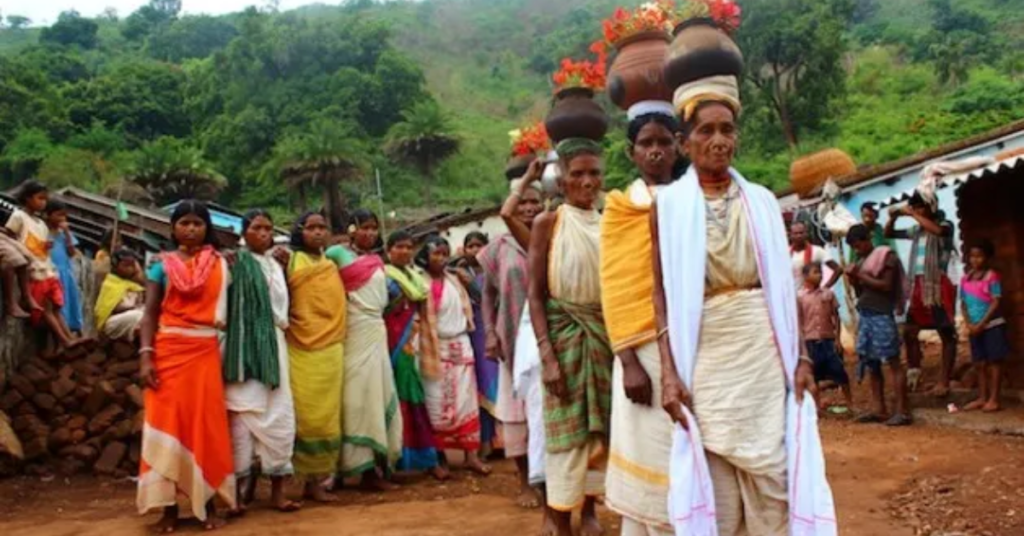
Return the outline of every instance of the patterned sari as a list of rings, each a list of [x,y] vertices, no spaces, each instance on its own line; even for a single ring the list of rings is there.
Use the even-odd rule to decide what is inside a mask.
[[[342,268],[341,273],[348,295],[348,335],[346,340],[342,467],[342,472],[347,476],[356,476],[374,468],[378,460],[390,470],[401,456],[403,424],[388,347],[388,333],[383,317],[384,311],[389,302],[386,276],[381,259],[375,255],[364,255]]]
[[[388,339],[388,345],[395,381],[395,386],[400,404],[403,427],[402,454],[397,466],[399,470],[413,471],[430,469],[439,465],[438,446],[425,404],[425,396],[420,372],[417,362],[417,346],[421,348],[419,333],[422,322],[418,313],[427,300],[426,284],[419,275],[411,270],[388,265],[386,271],[388,278],[388,303],[384,315]]]

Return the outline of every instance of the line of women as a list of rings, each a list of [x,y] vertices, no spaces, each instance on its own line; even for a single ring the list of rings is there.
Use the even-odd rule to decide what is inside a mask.
[[[352,214],[348,246],[333,245],[326,218],[319,212],[304,213],[294,225],[289,250],[273,245],[273,219],[266,211],[252,210],[243,219],[244,248],[226,253],[218,245],[207,206],[197,201],[180,202],[171,218],[174,249],[159,255],[146,271],[145,310],[140,329],[141,377],[145,384],[145,420],[137,501],[141,513],[162,507],[164,515],[155,528],[160,532],[173,532],[179,524],[178,496],[187,497],[192,515],[211,530],[225,523],[214,509],[214,498],[229,506],[228,516],[240,516],[254,499],[257,476],[270,477],[272,506],[285,513],[302,507],[285,496],[284,481],[293,474],[304,480],[304,500],[334,502],[331,488],[347,478],[358,478],[366,489],[391,490],[396,471],[426,472],[441,480],[450,475],[445,451],[463,451],[466,469],[487,475],[492,470],[481,458],[481,394],[477,385],[479,356],[471,340],[477,331],[472,295],[479,296],[478,278],[452,264],[450,246],[440,237],[431,237],[414,258],[414,237],[396,231],[386,243],[387,264],[380,255],[379,223],[371,212],[360,210]]]
[[[351,247],[330,246],[327,221],[320,213],[303,214],[294,227],[290,255],[271,246],[272,219],[266,213],[252,212],[244,220],[246,247],[229,262],[218,252],[205,206],[195,202],[181,203],[172,218],[176,248],[147,270],[146,314],[141,331],[146,410],[138,499],[140,510],[165,507],[160,529],[173,530],[177,522],[176,492],[189,496],[193,514],[214,529],[212,499],[219,496],[237,515],[251,499],[254,457],[273,481],[273,504],[286,512],[299,506],[283,496],[282,479],[293,472],[305,479],[305,498],[331,502],[328,484],[337,477],[359,477],[371,489],[388,489],[393,470],[418,471],[448,478],[447,452],[462,451],[467,468],[485,475],[491,471],[481,458],[482,434],[501,442],[522,473],[522,506],[545,502],[542,535],[570,536],[573,512],[582,510],[581,533],[590,536],[604,533],[595,510],[599,498],[623,517],[623,535],[835,535],[837,526],[817,428],[812,361],[803,354],[786,235],[775,197],[731,168],[738,137],[739,100],[714,84],[679,94],[676,103],[642,103],[630,111],[629,151],[642,176],[624,192],[612,192],[598,211],[603,179],[602,146],[593,140],[573,138],[558,143],[561,205],[544,212],[536,187],[543,165],[535,161],[501,209],[510,232],[485,246],[486,237],[471,237],[471,255],[453,263],[450,244],[434,235],[417,252],[413,236],[397,231],[384,244],[387,262],[372,252],[380,247],[378,222],[370,212],[356,211],[349,229]],[[680,152],[692,162],[684,174],[677,162]]]

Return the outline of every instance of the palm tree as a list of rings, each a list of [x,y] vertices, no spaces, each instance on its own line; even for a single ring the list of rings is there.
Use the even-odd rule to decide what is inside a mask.
[[[461,141],[455,132],[450,116],[444,112],[433,99],[419,101],[402,113],[403,121],[392,126],[388,133],[386,148],[388,153],[408,164],[415,166],[424,176],[424,197],[427,207],[432,208],[431,183],[434,179],[434,172],[439,164],[459,151]]]
[[[227,179],[213,168],[211,164],[205,159],[201,150],[182,140],[170,137],[161,137],[142,146],[135,155],[126,179],[147,192],[155,202],[162,205],[183,199],[197,199],[207,201],[214,199],[221,190],[227,186]]]
[[[289,190],[294,189],[298,194],[300,209],[306,210],[307,195],[311,188],[323,188],[323,197],[328,219],[334,231],[339,231],[344,227],[345,211],[340,189],[340,182],[362,178],[366,152],[363,144],[348,122],[326,119],[320,119],[311,123],[304,131],[285,137],[274,148],[268,170],[283,179]]]

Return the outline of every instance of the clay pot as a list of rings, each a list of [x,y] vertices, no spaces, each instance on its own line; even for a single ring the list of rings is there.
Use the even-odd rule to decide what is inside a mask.
[[[791,186],[801,199],[815,193],[830,179],[835,179],[856,173],[857,169],[856,165],[850,156],[838,149],[830,148],[799,158],[791,164],[790,174]]]
[[[525,175],[529,166],[537,157],[533,154],[529,154],[525,155],[520,155],[512,156],[508,162],[504,171],[506,178],[510,181],[517,179]]]
[[[593,99],[594,91],[584,88],[568,88],[557,93],[552,107],[545,120],[545,127],[552,142],[556,144],[561,141],[570,138],[586,138],[594,140],[601,140],[608,131],[608,119],[603,109]]]
[[[685,84],[699,79],[713,76],[728,75],[739,77],[743,69],[743,55],[736,43],[710,19],[698,18],[685,21],[675,28],[673,40],[669,48],[668,57],[664,65],[664,74],[666,82],[673,90]]]
[[[664,78],[664,64],[668,53],[670,38],[665,32],[649,31],[630,36],[616,45],[618,53],[609,71],[608,93],[611,101],[621,109],[626,110],[635,103],[646,100],[671,101],[672,92],[666,84]]]

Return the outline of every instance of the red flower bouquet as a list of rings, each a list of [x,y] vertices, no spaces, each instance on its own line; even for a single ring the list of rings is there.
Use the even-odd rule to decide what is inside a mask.
[[[738,29],[742,12],[741,7],[733,0],[686,0],[682,6],[674,11],[672,17],[677,23],[696,18],[708,18],[713,20],[719,28],[729,34],[733,33]]]
[[[525,128],[509,132],[512,143],[512,156],[525,156],[549,151],[551,147],[550,141],[543,121]]]
[[[675,5],[673,0],[657,0],[643,4],[632,11],[621,7],[617,8],[611,17],[603,21],[603,34],[606,45],[616,46],[624,40],[635,35],[648,32],[670,32],[673,25],[673,12]]]
[[[569,58],[563,59],[559,69],[553,76],[556,93],[569,88],[583,88],[598,91],[605,88],[607,73],[607,55],[604,43],[599,41],[591,44],[590,51],[597,56],[594,61],[586,60],[575,61]]]

